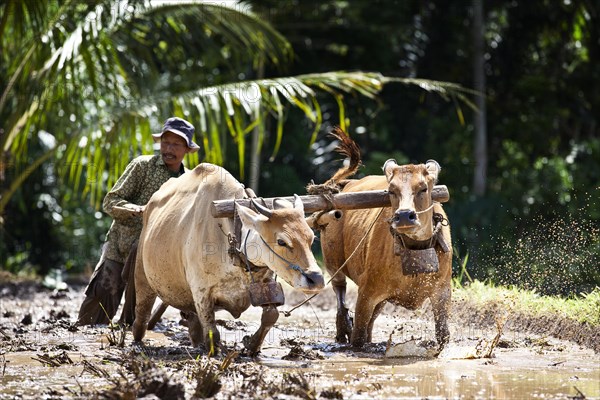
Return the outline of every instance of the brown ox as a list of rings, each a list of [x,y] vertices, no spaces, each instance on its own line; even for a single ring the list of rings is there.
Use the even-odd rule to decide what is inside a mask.
[[[135,270],[136,318],[133,324],[134,341],[141,341],[145,334],[152,307],[158,294],[164,303],[190,313],[189,328],[192,345],[204,344],[210,350],[219,345],[219,334],[215,322],[215,310],[227,310],[235,319],[251,305],[248,287],[252,279],[244,267],[235,264],[229,252],[230,244],[226,233],[234,233],[233,219],[211,217],[210,208],[212,201],[245,197],[244,188],[228,171],[211,164],[200,164],[193,170],[177,179],[168,180],[151,198],[144,211],[144,226],[140,237]],[[303,205],[297,196],[294,204],[281,200],[275,202],[274,211],[256,205],[260,213],[245,207],[237,207],[242,226],[238,251],[253,264],[253,277],[255,281],[271,281],[275,273],[292,286],[307,293],[316,292],[324,286],[323,277],[311,251],[314,234],[305,221]],[[278,313],[275,306],[264,307],[261,326],[253,337],[243,341],[252,354],[258,351],[267,332],[277,319]]]
[[[451,264],[452,252],[449,226],[441,204],[432,202],[431,192],[440,171],[439,163],[432,161],[419,165],[399,165],[393,160],[389,160],[383,165],[384,176],[370,176],[348,183],[342,192],[388,189],[392,208],[346,211],[341,219],[330,223],[321,232],[321,242],[326,268],[333,275],[347,261],[346,265],[333,277],[332,284],[337,297],[337,342],[345,343],[348,338],[352,345],[358,347],[371,341],[374,322],[386,301],[412,310],[421,306],[425,299],[430,298],[434,314],[436,337],[441,349],[449,340],[449,332],[447,324],[451,294]],[[345,304],[346,276],[359,285],[353,327]],[[439,271],[433,272],[432,265],[436,255],[439,262]],[[429,248],[436,250],[424,250],[430,257],[421,257],[423,252],[409,250]],[[434,236],[434,226],[441,228],[441,232]],[[335,176],[344,176],[342,168]],[[435,214],[438,221],[444,222],[439,225],[434,220]],[[363,245],[359,243],[366,233]]]

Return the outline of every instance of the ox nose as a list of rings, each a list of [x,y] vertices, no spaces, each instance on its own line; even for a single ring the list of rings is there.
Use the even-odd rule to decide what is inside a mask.
[[[323,275],[319,272],[315,271],[311,272],[307,272],[303,274],[310,288],[319,289],[324,287],[324,279]]]
[[[399,227],[419,225],[417,214],[414,210],[402,209],[404,210],[399,210],[395,212],[392,220],[395,227]]]

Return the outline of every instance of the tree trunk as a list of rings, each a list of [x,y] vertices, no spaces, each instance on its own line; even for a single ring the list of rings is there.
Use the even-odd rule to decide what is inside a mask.
[[[473,183],[473,192],[478,196],[483,196],[486,190],[487,172],[487,140],[486,117],[486,104],[485,99],[486,87],[485,68],[484,47],[485,43],[484,36],[484,16],[482,0],[473,0],[473,30],[474,52],[474,88],[480,95],[476,97],[475,102],[478,110],[475,114],[475,119],[474,123],[475,127],[474,157],[475,163]]]
[[[260,165],[260,142],[259,138],[260,134],[260,129],[257,125],[252,132],[251,152],[250,171],[249,182],[249,186],[255,193],[259,193]],[[264,79],[264,64],[265,63],[261,62],[258,67],[257,72],[257,79]],[[257,107],[255,118],[259,118],[260,109]]]

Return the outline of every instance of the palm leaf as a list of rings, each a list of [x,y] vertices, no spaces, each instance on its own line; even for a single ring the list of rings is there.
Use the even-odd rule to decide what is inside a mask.
[[[166,116],[176,115],[191,120],[200,128],[197,139],[205,145],[204,159],[222,165],[227,151],[227,136],[234,137],[241,171],[243,175],[246,137],[254,127],[258,127],[261,141],[265,139],[265,125],[271,116],[276,120],[275,141],[271,158],[276,156],[283,138],[286,108],[298,108],[315,125],[309,140],[313,143],[323,118],[317,96],[332,95],[339,105],[341,124],[345,123],[344,96],[353,92],[374,99],[385,83],[394,82],[419,86],[448,98],[454,96],[464,102],[468,93],[458,86],[433,81],[390,79],[376,73],[352,72],[335,72],[269,79],[235,81],[240,70],[249,63],[257,66],[267,62],[278,67],[284,66],[292,57],[291,47],[285,39],[261,19],[244,10],[228,8],[220,4],[177,1],[169,1],[146,8],[144,0],[90,0],[84,3],[66,1],[59,7],[53,2],[37,14],[44,16],[37,25],[38,36],[25,35],[14,43],[2,42],[2,49],[19,51],[23,58],[7,62],[7,83],[0,99],[0,114],[6,134],[0,136],[0,147],[26,159],[29,132],[46,129],[65,145],[56,154],[78,164],[72,168],[63,168],[68,179],[83,190],[97,206],[104,188],[111,186],[124,169],[127,161],[139,153],[152,151],[151,127],[157,128]],[[191,166],[200,160],[196,153],[185,160]],[[3,21],[0,30],[2,35],[13,21]],[[22,97],[10,96],[16,88],[26,94]],[[207,56],[198,60],[198,51]],[[85,186],[81,175],[86,171]],[[59,18],[67,12],[70,18]]]
[[[340,71],[321,74],[312,74],[280,78],[245,81],[208,87],[183,93],[174,98],[165,96],[152,98],[141,99],[136,103],[130,103],[130,108],[122,115],[135,116],[130,123],[147,122],[147,117],[158,121],[161,115],[177,115],[189,119],[199,128],[200,140],[204,145],[204,160],[221,165],[226,156],[222,134],[228,132],[237,147],[240,175],[244,177],[244,172],[247,134],[260,123],[260,131],[264,132],[264,126],[269,115],[276,119],[275,138],[271,159],[276,156],[283,139],[286,107],[295,107],[301,110],[315,126],[315,131],[311,132],[309,144],[313,142],[323,118],[317,97],[323,93],[333,96],[339,106],[341,127],[346,123],[344,107],[344,96],[357,92],[364,96],[374,99],[385,83],[398,82],[408,85],[415,85],[430,92],[438,93],[445,98],[460,98],[470,92],[457,85],[427,80],[390,78],[377,73],[351,72]],[[116,154],[123,154],[130,146],[130,140],[115,138],[110,143],[111,149],[117,149]],[[142,150],[147,152],[151,150],[148,144],[152,142],[149,133],[141,136]],[[119,120],[122,114],[117,108],[108,113],[112,119]],[[99,137],[96,146],[106,146],[106,138]],[[155,113],[147,114],[149,109],[162,110]],[[116,169],[110,172],[118,175],[123,171]],[[265,138],[264,133],[260,137],[260,146]],[[148,106],[154,100],[153,107]],[[108,165],[114,164],[110,160]]]

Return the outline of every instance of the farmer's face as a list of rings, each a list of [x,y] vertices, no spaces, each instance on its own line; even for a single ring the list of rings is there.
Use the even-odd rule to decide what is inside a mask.
[[[161,136],[160,147],[160,151],[163,161],[169,169],[175,172],[179,170],[184,156],[190,151],[185,140],[178,135],[171,132],[166,132]]]

